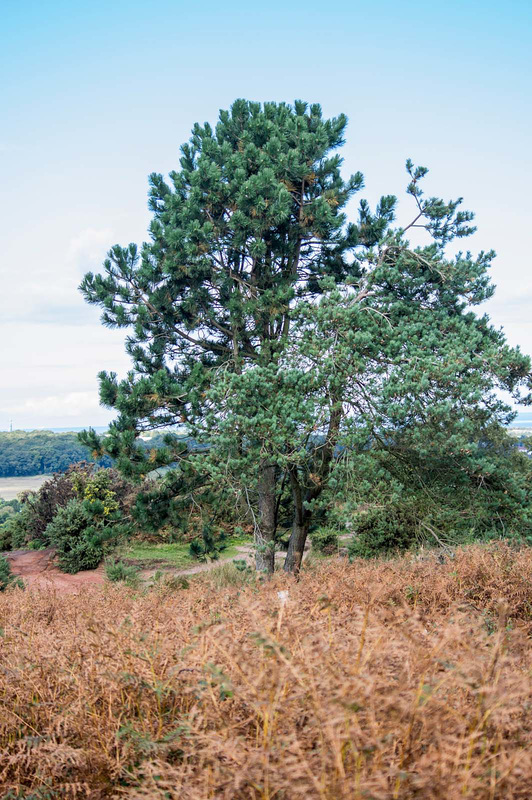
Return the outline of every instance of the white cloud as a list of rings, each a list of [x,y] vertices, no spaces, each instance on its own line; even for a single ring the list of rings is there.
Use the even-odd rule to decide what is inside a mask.
[[[113,413],[99,407],[97,372],[116,370],[122,378],[130,367],[130,361],[124,350],[123,332],[107,329],[98,324],[96,312],[94,324],[78,325],[41,323],[5,324],[0,326],[0,333],[4,346],[2,350],[2,389],[0,393],[0,430],[8,428],[11,420],[16,428],[42,427],[46,426],[61,427],[60,417],[68,419],[68,424],[79,426],[107,424]]]
[[[11,414],[19,414],[23,416],[34,413],[49,419],[59,419],[86,416],[90,417],[99,412],[98,395],[96,391],[74,392],[44,397],[29,397],[21,404],[0,408],[0,412]]]
[[[74,264],[84,272],[92,266],[99,267],[106,253],[110,246],[114,241],[112,230],[108,228],[102,229],[90,228],[86,228],[78,234],[70,239],[67,254],[67,260],[70,264]]]

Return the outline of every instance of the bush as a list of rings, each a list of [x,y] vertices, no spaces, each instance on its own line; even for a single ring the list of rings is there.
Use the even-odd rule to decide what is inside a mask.
[[[105,567],[105,571],[107,579],[112,582],[124,582],[132,585],[137,583],[139,578],[139,568],[133,565],[128,565],[121,561],[112,558],[106,559]]]
[[[59,509],[53,520],[46,529],[46,536],[51,545],[56,548],[60,568],[65,572],[74,574],[81,570],[95,569],[100,563],[107,552],[118,543],[119,539],[129,531],[129,527],[119,523],[120,515],[117,510],[111,512],[102,500],[77,500],[70,500],[65,507]]]
[[[99,533],[91,523],[90,517],[83,503],[78,500],[72,500],[64,507],[59,509],[53,520],[49,524],[46,530],[47,538],[57,551],[60,568],[65,572],[73,574],[85,569],[95,569],[103,558],[103,544]]]
[[[204,524],[201,538],[194,539],[190,542],[189,549],[191,555],[201,561],[207,561],[207,559],[217,560],[220,554],[227,546],[227,538],[225,533],[222,529],[216,532],[210,524]]]
[[[72,574],[84,569],[96,568],[110,548],[124,535],[130,532],[131,525],[122,521],[128,517],[132,496],[132,487],[113,469],[95,469],[93,465],[82,463],[71,466],[66,473],[54,475],[52,479],[44,483],[37,493],[27,493],[22,499],[22,507],[19,513],[13,513],[0,528],[0,549],[32,548],[36,549],[52,545],[57,549],[60,569]]]
[[[337,552],[339,544],[338,532],[335,529],[327,527],[319,527],[310,533],[310,537],[312,544],[312,549],[325,555],[331,555]]]
[[[382,508],[373,508],[361,514],[356,518],[353,537],[348,546],[348,554],[350,559],[358,557],[369,558],[407,550],[414,545],[418,537],[419,519],[415,506],[406,502],[396,502]]]
[[[75,491],[73,485],[73,478],[76,474],[92,471],[93,467],[84,463],[71,466],[66,472],[54,474],[50,479],[43,484],[37,492],[28,492],[22,495],[22,509],[20,514],[12,524],[12,549],[27,547],[31,542],[33,547],[45,547],[49,545],[45,532],[49,524],[54,518],[58,509],[64,506],[75,497]]]
[[[0,525],[0,552],[4,551],[8,551],[13,549],[13,528],[15,524],[16,526],[15,518],[12,518],[1,524]]]
[[[3,591],[9,587],[18,587],[23,588],[24,585],[20,578],[18,578],[12,574],[10,565],[6,557],[0,556],[0,591]]]
[[[20,502],[16,499],[6,501],[0,498],[0,524],[5,522],[14,514],[18,513],[21,508]]]
[[[43,484],[37,492],[30,492],[22,496],[22,508],[20,512],[11,516],[0,531],[0,536],[7,549],[25,548],[30,546],[35,548],[46,547],[52,543],[47,532],[48,526],[54,519],[59,510],[75,499],[95,504],[94,509],[101,508],[107,517],[118,511],[128,515],[131,501],[132,489],[131,485],[122,479],[115,469],[98,469],[93,465],[83,462],[71,466],[66,472],[57,474]]]

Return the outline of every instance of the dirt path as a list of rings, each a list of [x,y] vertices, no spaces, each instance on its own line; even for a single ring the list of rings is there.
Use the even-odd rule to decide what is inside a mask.
[[[82,571],[74,575],[70,575],[62,572],[53,564],[54,548],[48,548],[40,551],[28,550],[17,550],[4,553],[10,564],[13,574],[20,576],[28,588],[50,588],[61,594],[76,593],[85,588],[103,585],[105,578],[103,565],[95,570]]]
[[[53,547],[38,551],[32,550],[16,550],[3,553],[9,562],[14,575],[20,577],[28,588],[51,589],[60,594],[76,593],[86,589],[101,586],[105,583],[105,573],[102,565],[94,570],[81,571],[74,575],[70,575],[60,571],[53,561],[54,553]],[[224,559],[198,564],[191,567],[181,569],[163,566],[141,570],[140,577],[145,580],[152,578],[158,570],[167,575],[184,576],[198,574],[212,569],[225,560],[232,560],[234,556]],[[238,546],[236,558],[253,563],[253,549],[248,546]]]
[[[236,546],[236,555],[224,556],[223,553],[217,561],[211,561],[200,563],[190,567],[184,568],[177,568],[170,566],[160,565],[157,567],[141,570],[140,574],[143,580],[152,578],[157,571],[162,572],[167,575],[182,576],[192,575],[205,572],[211,570],[225,561],[231,561],[235,559],[245,560],[248,564],[252,565],[254,558],[254,549],[250,546]]]
[[[103,565],[94,570],[81,571],[74,575],[70,575],[60,571],[54,563],[54,548],[48,548],[40,551],[28,550],[18,550],[2,553],[9,561],[13,574],[20,577],[28,588],[50,589],[60,594],[70,594],[102,586],[105,582],[105,574]],[[187,576],[206,572],[227,561],[235,559],[245,560],[248,564],[253,565],[254,561],[254,547],[246,546],[236,546],[236,553],[226,557],[222,555],[219,560],[201,563],[185,568],[176,568],[171,566],[161,565],[141,570],[140,577],[144,580],[150,580],[158,570],[168,576]],[[276,560],[282,561],[285,557],[285,553],[276,553]]]

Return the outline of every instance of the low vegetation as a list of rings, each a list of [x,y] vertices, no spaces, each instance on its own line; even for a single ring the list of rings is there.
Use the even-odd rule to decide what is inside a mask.
[[[155,567],[179,569],[184,569],[207,559],[207,555],[199,558],[191,548],[190,544],[184,542],[172,543],[149,543],[139,538],[126,543],[120,550],[120,557],[127,563],[143,568]],[[228,537],[224,542],[223,550],[213,553],[215,559],[221,556],[225,561],[238,555],[238,546],[251,544],[250,538],[236,537]]]
[[[0,542],[3,550],[22,548],[36,549],[54,547],[57,553],[60,567],[63,571],[72,573],[97,567],[105,555],[131,532],[131,527],[129,510],[132,487],[112,469],[98,469],[93,465],[84,462],[70,466],[66,472],[56,474],[36,492],[26,494],[14,513],[9,515],[0,529]]]
[[[114,583],[123,582],[132,585],[138,584],[139,576],[139,568],[133,565],[124,563],[124,562],[118,559],[110,557],[105,561],[105,573],[108,580]]]
[[[117,584],[102,591],[64,598],[50,593],[4,592],[0,598],[1,651],[0,658],[0,784],[4,797],[60,798],[67,797],[203,800],[207,798],[317,800],[392,799],[473,800],[529,798],[532,779],[529,641],[532,630],[531,551],[495,544],[461,549],[444,563],[432,556],[371,561],[322,561],[304,569],[298,582],[280,573],[267,582],[227,564],[187,584],[159,582],[148,592]]]
[[[19,588],[23,588],[23,582],[15,576],[13,574],[8,560],[4,556],[0,555],[0,592],[15,586]]]

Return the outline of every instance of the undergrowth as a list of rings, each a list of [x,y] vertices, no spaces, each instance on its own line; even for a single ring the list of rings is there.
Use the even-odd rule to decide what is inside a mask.
[[[69,797],[192,800],[333,800],[488,799],[523,800],[530,797],[532,766],[530,638],[532,634],[532,553],[502,545],[459,549],[453,559],[407,557],[386,561],[321,561],[305,568],[299,582],[282,574],[260,583],[232,564],[173,589],[156,582],[149,593],[109,583],[102,591],[62,597],[50,592],[4,592],[0,597],[0,797]]]
[[[0,591],[3,591],[11,587],[23,588],[24,586],[23,581],[12,573],[10,564],[6,557],[0,554]]]

